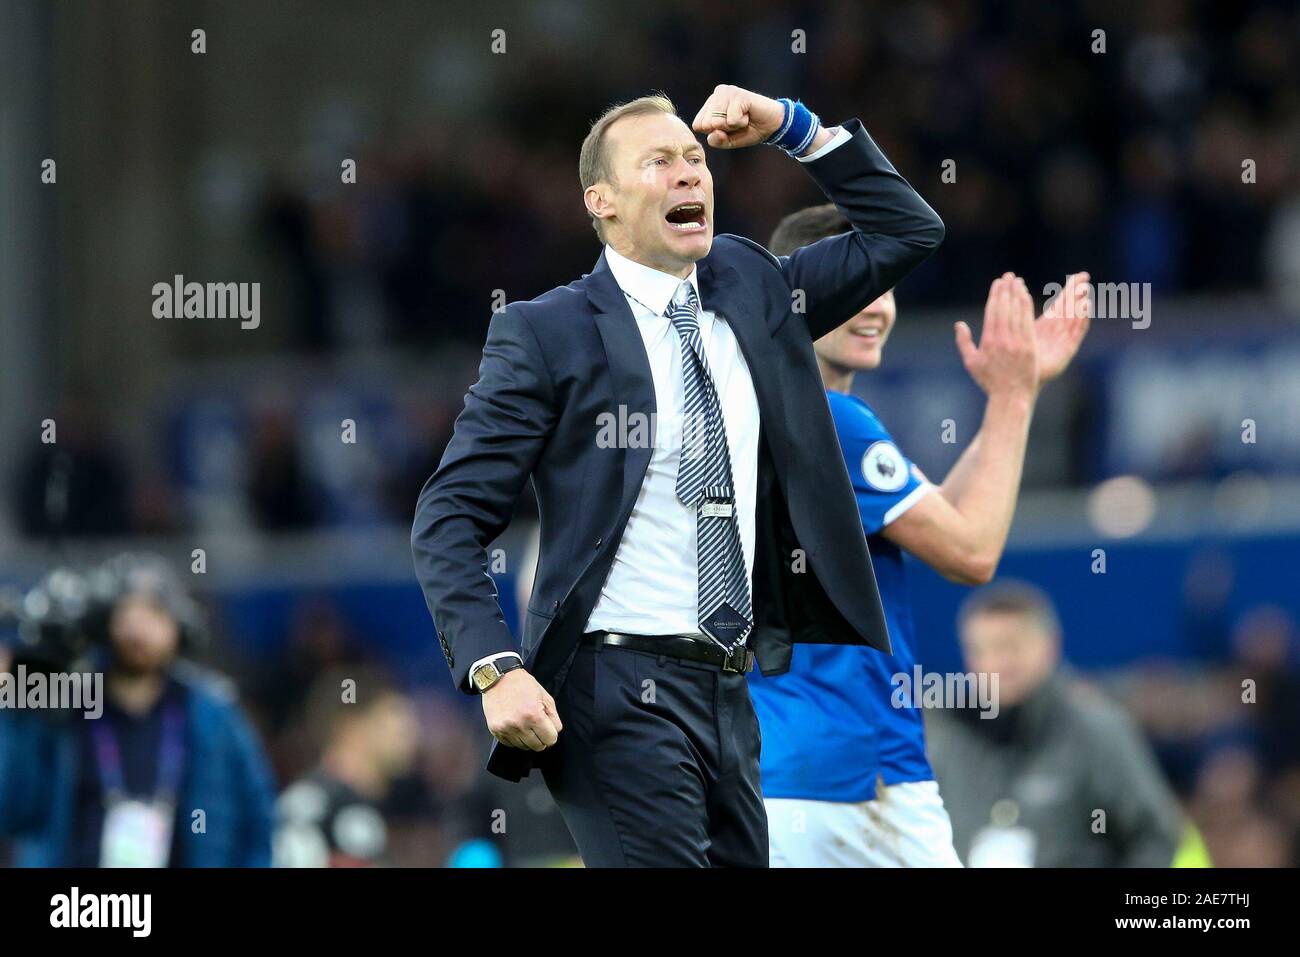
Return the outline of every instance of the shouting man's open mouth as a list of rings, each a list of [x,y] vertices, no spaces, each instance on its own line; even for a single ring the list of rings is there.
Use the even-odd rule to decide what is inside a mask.
[[[670,209],[664,218],[671,228],[677,231],[684,232],[703,231],[706,227],[706,220],[704,204],[697,202],[684,202],[676,205]]]

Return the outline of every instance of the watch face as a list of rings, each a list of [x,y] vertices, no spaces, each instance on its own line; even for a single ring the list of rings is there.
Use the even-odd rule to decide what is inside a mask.
[[[500,675],[494,663],[488,663],[481,666],[474,672],[473,679],[475,684],[480,691],[486,690]]]

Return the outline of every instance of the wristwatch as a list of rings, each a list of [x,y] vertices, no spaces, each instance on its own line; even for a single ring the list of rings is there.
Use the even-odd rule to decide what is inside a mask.
[[[522,661],[514,655],[510,655],[482,664],[472,672],[471,679],[474,686],[480,694],[485,692],[495,685],[504,674],[523,667]]]

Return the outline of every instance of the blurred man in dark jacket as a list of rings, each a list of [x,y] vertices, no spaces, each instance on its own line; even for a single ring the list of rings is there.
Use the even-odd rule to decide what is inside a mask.
[[[962,608],[958,622],[962,648],[969,670],[999,675],[997,711],[966,709],[927,712],[931,758],[952,819],[956,850],[968,867],[1170,866],[1183,827],[1179,808],[1147,746],[1123,710],[1060,668],[1060,627],[1050,600],[1035,587],[1006,581],[973,594]]]
[[[418,752],[420,728],[414,703],[380,667],[352,664],[329,671],[318,677],[309,695],[304,721],[319,753],[319,762],[313,770],[286,788],[278,801],[273,863],[278,867],[348,867],[382,865],[390,861],[389,821],[395,785],[408,779]]]
[[[103,716],[87,720],[79,711],[0,711],[0,836],[12,839],[13,863],[20,866],[269,866],[274,786],[260,747],[225,682],[182,663],[177,656],[197,625],[191,603],[166,565],[154,560],[117,561],[110,572],[116,579],[100,639],[107,641]]]

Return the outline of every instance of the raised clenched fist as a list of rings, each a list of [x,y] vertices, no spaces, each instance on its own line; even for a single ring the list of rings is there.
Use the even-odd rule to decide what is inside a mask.
[[[722,149],[737,149],[761,143],[777,132],[784,120],[784,108],[778,101],[735,86],[719,84],[693,119],[692,127],[696,132],[706,134],[708,145]]]

